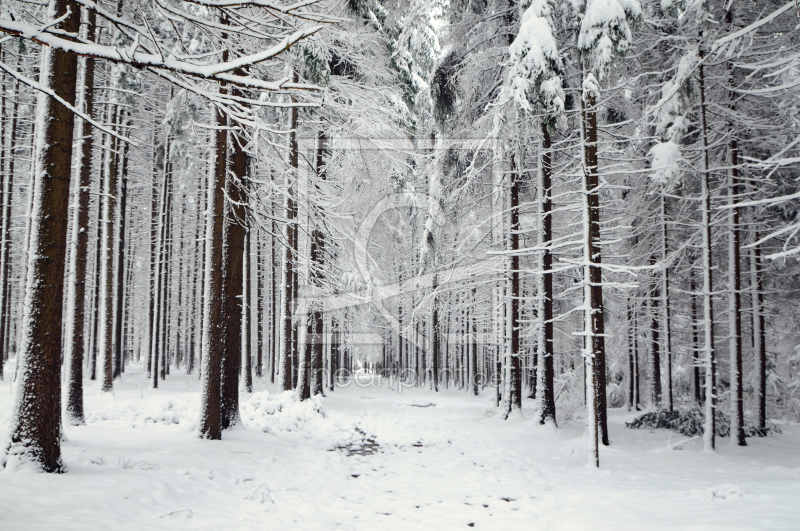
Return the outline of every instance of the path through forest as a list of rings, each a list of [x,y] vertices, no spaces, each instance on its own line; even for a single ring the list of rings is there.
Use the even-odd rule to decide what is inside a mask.
[[[493,412],[489,389],[480,397],[466,397],[459,391],[396,390],[367,385],[338,388],[321,402],[325,418],[312,410],[312,402],[294,403],[286,396],[262,394],[265,384],[256,385],[256,393],[242,405],[244,427],[224,433],[223,441],[202,441],[193,437],[199,403],[197,377],[174,374],[156,391],[142,386],[141,372],[127,372],[111,398],[88,385],[86,427],[66,427],[65,459],[70,472],[62,475],[0,472],[0,529],[358,529],[362,530],[529,529],[795,529],[800,519],[800,426],[783,426],[783,435],[750,441],[750,448],[731,447],[725,438],[716,454],[701,453],[698,439],[668,449],[685,438],[665,432],[633,431],[623,426],[630,413],[615,410],[611,416],[612,447],[602,450],[602,470],[586,467],[587,453],[581,421],[567,422],[557,430],[544,429],[523,417],[504,423]],[[0,430],[7,431],[12,398],[5,383],[0,394]]]

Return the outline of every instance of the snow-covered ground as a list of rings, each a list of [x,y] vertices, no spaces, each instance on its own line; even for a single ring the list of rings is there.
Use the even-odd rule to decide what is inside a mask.
[[[733,447],[724,438],[716,454],[701,452],[699,439],[676,445],[684,438],[673,433],[626,429],[623,422],[632,416],[624,411],[611,412],[611,447],[601,451],[601,471],[587,467],[587,445],[580,421],[549,430],[528,419],[502,420],[493,414],[489,388],[482,397],[470,397],[453,390],[436,394],[426,390],[360,386],[339,388],[320,403],[296,404],[289,397],[265,393],[266,383],[258,383],[252,399],[242,395],[243,427],[225,433],[222,441],[201,441],[192,436],[199,407],[199,384],[193,375],[172,374],[159,390],[150,390],[135,367],[115,383],[115,396],[104,396],[87,381],[87,426],[67,427],[63,455],[70,471],[61,475],[0,471],[0,529],[276,529],[436,530],[473,528],[497,530],[601,529],[676,530],[800,529],[800,425],[782,425],[783,434],[751,440],[748,448]],[[7,380],[0,386],[0,430],[6,431],[12,402]]]

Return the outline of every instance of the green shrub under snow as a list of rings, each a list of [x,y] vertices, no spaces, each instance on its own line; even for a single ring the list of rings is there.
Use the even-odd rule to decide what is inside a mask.
[[[696,436],[704,434],[705,413],[696,407],[686,409],[675,409],[671,412],[664,410],[646,413],[636,418],[631,422],[626,422],[626,427],[634,429],[670,429],[686,436]],[[720,410],[715,409],[715,429],[718,437],[729,437],[731,430],[729,417]],[[745,426],[745,433],[746,437],[758,436],[762,437],[772,433],[781,433],[776,427],[772,426],[762,430],[754,426]]]

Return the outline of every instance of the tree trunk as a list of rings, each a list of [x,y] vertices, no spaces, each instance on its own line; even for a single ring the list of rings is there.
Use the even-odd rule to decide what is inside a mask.
[[[550,132],[547,126],[543,121],[542,126],[542,153],[540,167],[540,184],[538,192],[540,199],[540,226],[541,271],[540,304],[538,309],[540,322],[539,361],[539,378],[541,383],[539,395],[540,423],[556,422],[556,415],[554,389],[554,365],[553,288],[552,255],[549,247],[552,241],[552,156]]]
[[[117,287],[115,304],[116,308],[116,323],[114,363],[114,378],[118,378],[123,371],[123,343],[122,338],[123,328],[123,313],[126,289],[125,278],[126,216],[127,197],[128,144],[123,147],[120,191],[119,206],[119,237],[117,263]],[[129,119],[127,130],[130,130],[131,121]]]
[[[504,405],[504,419],[508,417],[514,410],[521,410],[522,396],[522,388],[520,358],[520,294],[519,257],[516,253],[519,249],[519,234],[520,230],[519,215],[519,195],[518,174],[513,154],[511,160],[509,179],[509,232],[507,241],[512,254],[509,257],[509,273],[507,300],[507,328],[506,335],[509,339],[507,346],[506,368],[508,376]]]
[[[61,338],[68,211],[73,143],[74,117],[72,111],[43,94],[39,94],[37,105],[37,134],[32,214],[29,241],[30,251],[27,270],[26,301],[22,322],[23,342],[19,356],[17,393],[10,424],[10,439],[5,462],[6,467],[32,462],[46,472],[60,472],[64,470],[60,448],[61,424],[61,379],[62,347]],[[41,61],[40,82],[69,104],[74,106],[76,95],[77,57],[62,51],[43,47]],[[77,2],[70,0],[51,0],[48,10],[48,20],[65,17],[59,28],[66,33],[77,33],[80,25],[80,12]]]
[[[701,134],[703,150],[703,170],[701,174],[701,207],[703,291],[704,350],[706,367],[705,390],[706,399],[705,404],[704,448],[708,450],[715,450],[716,426],[715,422],[716,402],[716,365],[714,345],[713,312],[713,296],[711,218],[710,166],[709,162],[708,133],[705,98],[704,51],[701,45],[699,49],[700,62],[698,67],[701,123]]]
[[[238,387],[242,356],[242,303],[241,298],[244,292],[243,267],[245,232],[245,220],[243,182],[247,175],[248,157],[243,148],[244,139],[232,130],[228,137],[231,166],[226,175],[226,188],[229,201],[225,223],[223,255],[223,287],[225,323],[223,346],[221,390],[221,429],[231,428],[240,422]]]
[[[761,263],[761,250],[759,245],[754,245],[750,254],[750,283],[752,303],[753,337],[753,341],[756,375],[756,405],[757,427],[762,430],[766,429],[766,338],[762,276]],[[759,242],[759,233],[757,230],[753,235],[753,242]]]
[[[583,100],[584,165],[585,225],[584,259],[586,263],[585,281],[588,287],[585,302],[587,309],[585,336],[587,340],[589,366],[593,373],[590,378],[593,397],[588,403],[596,405],[593,413],[596,417],[596,428],[598,433],[593,434],[605,445],[609,444],[607,424],[605,348],[604,311],[603,306],[601,256],[599,245],[600,241],[600,217],[598,163],[597,152],[598,144],[597,107],[595,92],[585,90]],[[595,464],[599,465],[599,454],[594,451]]]
[[[673,412],[672,373],[671,330],[671,313],[669,301],[670,294],[669,281],[669,271],[667,262],[668,256],[668,234],[667,221],[666,202],[663,192],[661,197],[662,249],[662,288],[661,293],[664,316],[664,346],[666,377],[666,410]]]
[[[322,379],[323,369],[322,364],[324,343],[323,339],[324,315],[321,304],[316,303],[311,316],[313,329],[310,368],[311,375],[310,390],[310,396],[324,395],[324,388]],[[325,242],[321,227],[317,226],[312,231],[311,253],[312,283],[317,291],[316,297],[320,299],[323,277]],[[317,178],[321,181],[326,180],[325,159],[327,152],[327,138],[324,132],[319,130],[317,141],[316,168]]]
[[[216,113],[216,158],[213,172],[209,172],[207,188],[204,283],[204,308],[201,373],[202,383],[201,412],[198,430],[200,438],[216,440],[221,439],[221,406],[220,391],[223,327],[224,323],[223,308],[223,235],[227,147],[226,118],[218,108]],[[223,52],[223,57],[227,60],[227,52]]]
[[[289,161],[290,171],[286,176],[287,191],[285,197],[285,209],[286,221],[284,237],[285,241],[282,256],[282,295],[281,306],[282,322],[280,343],[281,381],[281,390],[286,391],[292,389],[292,370],[293,366],[292,343],[293,300],[294,268],[293,261],[295,256],[296,242],[295,243],[296,233],[293,228],[295,221],[294,180],[297,176],[298,160],[297,128],[298,124],[298,111],[296,107],[292,107],[290,111],[289,138]],[[293,70],[292,75],[293,83],[298,79],[297,73]]]
[[[113,332],[114,310],[113,285],[114,275],[114,229],[115,223],[114,216],[116,207],[117,175],[117,158],[115,152],[116,144],[115,139],[107,133],[104,148],[106,159],[106,177],[103,188],[102,231],[101,238],[99,316],[98,320],[99,326],[98,352],[102,352],[102,376],[101,391],[108,392],[113,391]],[[110,127],[113,131],[116,120],[116,104],[111,104],[108,110],[108,122]]]
[[[662,402],[661,378],[660,355],[660,329],[659,325],[660,317],[659,303],[661,298],[658,282],[654,281],[650,298],[651,316],[650,314],[651,324],[650,331],[651,355],[650,362],[651,394],[650,398],[652,406],[658,409]],[[655,266],[655,256],[651,254],[650,261],[651,266]]]

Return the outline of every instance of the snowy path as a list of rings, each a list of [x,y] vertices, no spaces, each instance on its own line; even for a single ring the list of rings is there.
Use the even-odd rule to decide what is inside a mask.
[[[753,441],[749,448],[731,448],[724,439],[717,455],[699,452],[699,441],[688,442],[682,452],[668,449],[670,433],[627,430],[622,426],[629,413],[613,413],[611,431],[613,446],[601,452],[602,471],[586,468],[586,444],[579,421],[552,431],[524,419],[505,421],[486,413],[490,397],[467,397],[454,390],[439,394],[407,388],[400,394],[381,388],[338,388],[323,404],[328,418],[296,423],[296,416],[270,425],[270,433],[262,433],[258,419],[244,421],[249,427],[226,432],[221,442],[199,441],[191,436],[199,404],[197,380],[174,374],[157,391],[144,389],[144,400],[139,395],[140,374],[127,374],[111,400],[94,389],[87,390],[87,427],[67,427],[64,456],[70,472],[63,475],[0,472],[0,529],[340,529],[381,530],[506,529],[510,530],[555,529],[800,529],[800,426],[785,426],[783,435]],[[378,453],[363,456],[333,448],[346,441],[354,451],[362,438],[356,427],[379,445]],[[11,404],[7,381],[0,392],[0,428],[5,433]]]

